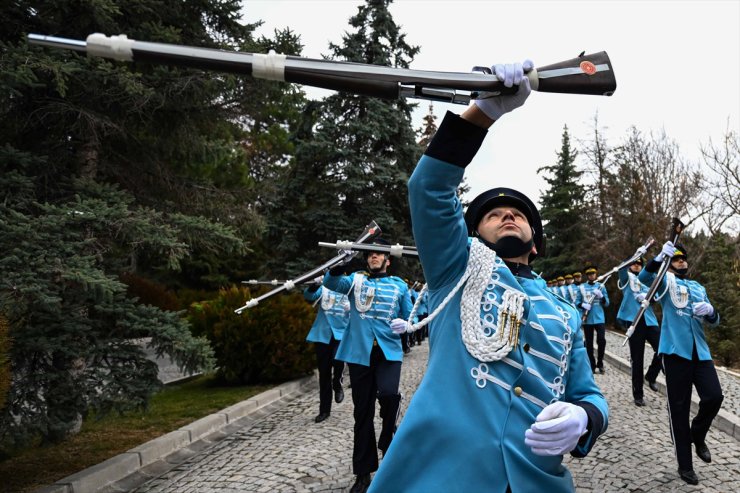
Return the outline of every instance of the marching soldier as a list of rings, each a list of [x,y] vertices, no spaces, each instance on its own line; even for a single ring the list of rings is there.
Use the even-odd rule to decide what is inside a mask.
[[[558,276],[556,280],[557,280],[557,284],[555,289],[555,293],[560,296],[564,298],[566,297],[565,290],[565,280],[564,276]]]
[[[576,286],[574,283],[574,278],[572,274],[565,274],[565,281],[566,285],[565,288],[566,294],[565,298],[572,303],[577,306],[578,295],[578,291]]]
[[[317,424],[329,418],[331,410],[332,388],[336,403],[342,403],[344,396],[342,385],[342,375],[344,368],[344,362],[335,359],[336,352],[345,330],[349,321],[349,301],[346,295],[332,291],[317,282],[304,289],[304,298],[310,302],[319,302],[318,313],[306,340],[314,343],[319,374],[320,404],[319,414],[314,418]]]
[[[578,272],[573,273],[573,276],[574,284],[577,288],[582,282],[582,273],[578,271]]]
[[[605,286],[596,281],[598,270],[596,265],[591,264],[586,267],[584,271],[587,277],[587,282],[579,285],[579,302],[585,318],[583,324],[586,348],[593,372],[605,373],[603,362],[604,358],[606,342],[605,333],[605,320],[604,307],[609,306],[609,299]],[[593,344],[594,334],[596,332],[597,346],[597,359],[594,358]]]
[[[397,318],[409,318],[412,308],[407,284],[401,279],[386,273],[390,263],[389,254],[380,252],[367,252],[365,256],[369,272],[356,272],[348,276],[341,275],[340,268],[333,269],[325,276],[324,286],[340,293],[347,293],[350,304],[350,321],[338,349],[336,358],[348,363],[354,410],[354,428],[353,473],[357,476],[350,493],[363,493],[370,484],[370,474],[378,469],[378,448],[385,454],[390,445],[395,432],[401,397],[399,386],[403,353],[400,336],[390,329],[390,321]],[[380,405],[380,416],[382,420],[382,429],[376,445],[374,422],[376,397]],[[376,239],[373,244],[389,245],[388,240]]]
[[[491,492],[548,491],[573,490],[572,477],[561,461],[565,452],[583,458],[607,425],[607,405],[592,376],[579,330],[580,317],[574,307],[549,293],[529,265],[542,246],[542,224],[535,205],[524,195],[508,188],[494,188],[475,198],[464,215],[455,191],[493,121],[523,103],[531,89],[520,64],[494,67],[497,76],[509,86],[521,83],[517,94],[479,100],[459,116],[448,113],[409,181],[409,197],[414,236],[429,288],[430,354],[427,370],[370,490],[378,492],[485,491]],[[394,320],[392,327],[397,332],[415,328],[403,320]]]
[[[646,266],[639,276],[641,282],[650,285],[653,281],[662,261],[667,258],[671,258],[668,271],[658,287],[656,298],[660,301],[663,313],[659,349],[665,374],[671,432],[677,458],[679,475],[685,482],[695,485],[700,481],[693,469],[691,453],[691,443],[695,445],[696,455],[704,462],[711,463],[711,455],[705,441],[711,423],[719,411],[724,397],[705,337],[703,325],[718,326],[721,317],[711,304],[704,287],[699,283],[687,278],[688,264],[687,250],[679,244],[673,245],[670,241],[665,243],[660,254]],[[698,412],[689,426],[692,385],[696,387],[700,400]]]
[[[648,307],[629,340],[631,366],[632,388],[634,403],[638,406],[645,406],[643,390],[643,382],[647,381],[651,390],[658,391],[655,381],[661,369],[660,359],[658,355],[658,347],[660,336],[660,331],[657,320],[652,308]],[[640,257],[630,265],[618,271],[619,278],[618,287],[623,292],[623,298],[617,316],[618,323],[626,328],[630,326],[647,294],[649,287],[639,281],[638,276],[642,269],[644,262]],[[654,350],[654,354],[643,381],[644,351],[646,340]]]

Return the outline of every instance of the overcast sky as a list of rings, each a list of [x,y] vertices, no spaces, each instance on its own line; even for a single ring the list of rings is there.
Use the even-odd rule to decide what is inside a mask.
[[[493,186],[506,186],[521,190],[537,202],[546,184],[535,169],[555,162],[563,128],[567,124],[573,139],[587,139],[596,113],[610,144],[618,144],[632,124],[644,132],[664,132],[679,143],[684,156],[699,163],[699,147],[711,138],[718,143],[728,127],[740,131],[740,0],[702,1],[660,0],[583,1],[397,0],[389,7],[396,23],[400,25],[408,43],[422,47],[410,68],[447,71],[468,71],[474,66],[532,59],[537,67],[572,58],[582,52],[608,51],[619,84],[613,97],[533,93],[523,107],[494,124],[481,150],[466,173],[471,190],[469,199]],[[276,28],[289,27],[301,36],[304,47],[303,56],[316,58],[329,53],[328,42],[341,43],[350,18],[364,2],[351,0],[243,0],[245,22],[265,21],[257,33],[270,37]],[[462,112],[464,106],[434,102],[434,112],[440,119],[446,111]],[[417,129],[430,103],[421,100],[413,120]],[[308,95],[317,98],[330,93],[313,89]]]

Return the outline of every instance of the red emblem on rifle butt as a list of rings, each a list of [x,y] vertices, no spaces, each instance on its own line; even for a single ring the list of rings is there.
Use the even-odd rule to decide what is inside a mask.
[[[584,73],[588,75],[592,75],[595,74],[597,70],[595,65],[592,62],[588,61],[584,61],[580,63],[580,68]]]

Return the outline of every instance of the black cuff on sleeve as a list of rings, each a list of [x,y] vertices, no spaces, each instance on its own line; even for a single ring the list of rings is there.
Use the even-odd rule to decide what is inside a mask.
[[[330,269],[329,272],[331,276],[340,276],[344,275],[345,270],[346,266],[344,265],[339,265]]]
[[[458,115],[448,111],[425,153],[426,155],[463,168],[469,164],[479,149],[488,131],[466,120]]]
[[[603,430],[604,422],[602,414],[597,407],[589,402],[580,401],[573,404],[583,408],[588,417],[587,433],[584,434],[579,441],[579,446],[583,446],[589,440],[592,447],[596,440]],[[577,449],[571,451],[571,456],[578,458],[585,457],[585,454],[578,452]]]
[[[717,322],[719,315],[718,311],[715,308],[713,315],[710,317],[706,317],[707,322],[711,324],[713,324]]]
[[[661,265],[661,263],[656,261],[655,259],[654,259],[649,262],[648,263],[645,268],[647,272],[653,273],[657,273]]]
[[[321,284],[317,283],[315,284],[310,284],[307,289],[308,289],[309,292],[312,293],[316,292],[321,286]]]

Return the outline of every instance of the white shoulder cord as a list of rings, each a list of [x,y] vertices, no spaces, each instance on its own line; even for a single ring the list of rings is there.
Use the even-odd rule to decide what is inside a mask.
[[[355,306],[358,311],[362,313],[367,312],[372,305],[375,292],[375,287],[371,286],[368,288],[364,303],[362,300],[362,287],[365,280],[365,276],[359,274],[355,274],[352,287],[354,290]]]
[[[321,309],[328,310],[334,305],[335,299],[334,297],[330,295],[329,290],[325,288],[322,290],[321,301]]]
[[[418,323],[414,324],[411,321],[415,315],[422,296],[428,289],[427,283],[423,288],[413,308],[407,324],[407,332],[413,332],[423,327],[428,324],[444,309],[470,276],[473,270],[478,268],[472,260],[477,248],[482,247],[493,253],[495,260],[495,252],[486,247],[475,238],[472,239],[470,254],[465,271],[455,286],[433,312],[428,315],[425,319]]]
[[[496,270],[496,253],[473,237],[466,270],[456,285],[434,311],[425,319],[417,324],[408,324],[411,331],[421,328],[435,318],[465,283],[461,303],[461,336],[467,350],[473,357],[483,362],[499,361],[508,355],[518,342],[518,328],[523,315],[525,294],[514,290],[505,290],[498,312],[497,328],[492,334],[487,335],[481,323],[480,301],[491,280],[492,273]]]
[[[684,308],[688,305],[689,297],[689,293],[685,286],[678,286],[674,274],[668,272],[666,275],[667,286],[667,290],[670,295],[671,300],[675,307],[680,309]]]

